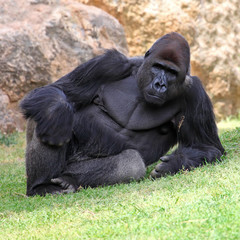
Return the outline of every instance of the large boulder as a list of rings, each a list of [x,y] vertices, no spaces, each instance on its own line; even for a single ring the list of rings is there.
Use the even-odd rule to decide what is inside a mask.
[[[96,6],[115,16],[124,27],[129,48],[130,55],[141,55],[151,46],[154,41],[163,35],[172,31],[180,32],[190,42],[192,60],[191,62],[193,75],[198,75],[203,82],[214,104],[216,116],[220,119],[228,115],[235,115],[240,109],[240,12],[240,0],[218,0],[214,1],[184,0],[174,0],[170,1],[154,0],[142,0],[144,1],[134,0],[119,1],[113,0],[77,0],[83,3]]]
[[[125,54],[128,53],[125,35],[122,27],[116,19],[100,9],[94,7],[90,7],[83,4],[70,1],[60,3],[56,0],[0,0],[0,100],[5,100],[0,103],[0,131],[7,132],[17,129],[21,129],[23,124],[19,124],[22,120],[21,116],[18,109],[18,102],[25,94],[34,88],[53,82],[73,69],[80,64],[103,52],[104,49],[115,48]]]

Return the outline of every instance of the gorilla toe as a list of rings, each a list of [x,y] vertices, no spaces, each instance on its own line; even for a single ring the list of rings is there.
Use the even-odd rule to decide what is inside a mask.
[[[56,193],[53,194],[69,193],[73,193],[76,192],[77,189],[73,186],[75,185],[73,185],[64,179],[60,177],[58,178],[51,179],[51,183],[58,185],[60,188],[61,186],[61,190],[56,192]]]

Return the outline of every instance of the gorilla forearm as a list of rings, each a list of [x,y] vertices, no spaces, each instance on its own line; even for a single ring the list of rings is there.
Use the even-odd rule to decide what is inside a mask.
[[[73,107],[71,103],[67,100],[66,96],[63,91],[53,86],[50,85],[36,89],[26,96],[22,101],[20,105],[24,114],[27,119],[33,119],[37,123],[36,130],[36,134],[42,141],[47,143],[51,145],[62,145],[70,140],[72,132],[73,118]]]
[[[179,132],[179,143],[184,146],[187,146],[195,144],[203,144],[213,146],[220,150],[224,154],[224,149],[219,139],[218,132],[215,120],[215,116],[213,111],[213,107],[211,101],[203,87],[201,82],[199,78],[193,75],[192,80],[192,85],[190,89],[189,88],[184,97],[185,104],[183,113],[185,117],[184,121],[181,128]]]

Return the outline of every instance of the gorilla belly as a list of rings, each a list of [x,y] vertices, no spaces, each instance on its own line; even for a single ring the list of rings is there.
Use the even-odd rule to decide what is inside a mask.
[[[75,135],[79,137],[79,141],[85,142],[82,145],[78,143],[77,144],[83,146],[78,150],[84,153],[84,149],[86,149],[87,154],[101,156],[114,155],[126,149],[134,149],[138,151],[143,158],[146,165],[148,165],[156,161],[169,150],[169,145],[175,145],[175,130],[170,126],[165,133],[161,133],[161,126],[145,130],[131,130],[117,123],[105,110],[102,106],[92,104],[79,112],[76,116],[77,123],[74,124],[74,129]],[[84,130],[80,126],[85,126]],[[94,132],[91,130],[94,129]]]

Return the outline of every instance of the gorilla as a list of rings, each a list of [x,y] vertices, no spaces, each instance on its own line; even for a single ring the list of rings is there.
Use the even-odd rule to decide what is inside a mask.
[[[158,39],[146,53],[144,57],[127,58],[116,50],[109,50],[81,65],[55,82],[46,86],[35,89],[26,96],[20,104],[23,114],[28,121],[27,126],[26,166],[27,180],[27,196],[51,194],[68,193],[77,191],[79,187],[93,187],[140,180],[145,176],[146,167],[160,159],[161,161],[150,174],[152,178],[158,178],[170,174],[174,174],[183,169],[190,170],[206,163],[211,163],[219,160],[224,153],[224,149],[219,139],[211,102],[198,77],[190,75],[190,51],[188,43],[180,34],[173,32]],[[169,155],[165,154],[177,143],[177,149]]]

